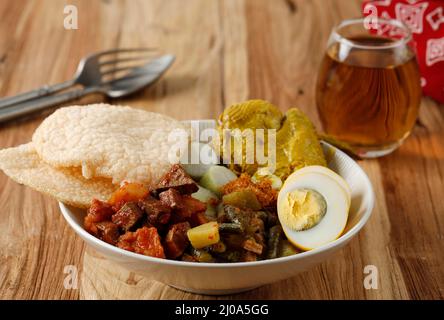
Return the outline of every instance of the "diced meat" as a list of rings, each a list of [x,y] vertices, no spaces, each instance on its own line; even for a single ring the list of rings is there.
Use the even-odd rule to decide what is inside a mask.
[[[181,222],[183,223],[178,223],[171,226],[166,236],[165,241],[165,249],[167,257],[171,259],[175,259],[182,255],[187,247],[189,243],[188,237],[187,236],[187,232],[190,228],[190,224],[187,222]]]
[[[165,191],[164,191],[159,194],[159,198],[162,203],[168,206],[173,209],[175,209],[179,207],[181,203],[182,199],[182,194],[181,196],[180,192],[175,189],[171,188]]]
[[[173,188],[177,190],[182,194],[192,194],[198,190],[198,186],[194,181],[185,171],[178,163],[172,166],[169,172],[164,175],[160,180],[156,187],[156,191],[159,195],[159,193],[168,189]]]
[[[252,252],[248,251],[244,251],[241,256],[240,261],[245,262],[253,262],[258,260],[258,258],[256,254]]]
[[[139,201],[138,204],[141,209],[145,212],[147,216],[147,220],[148,224],[155,226],[167,224],[169,222],[171,215],[171,211],[170,207],[164,204],[160,201],[152,197],[147,198]]]
[[[252,239],[246,239],[243,244],[243,248],[248,251],[252,252],[258,255],[261,255],[263,250],[263,246]]]
[[[200,212],[204,212],[206,209],[206,205],[205,203],[194,198],[188,195],[184,195],[183,197],[182,195],[182,200],[179,206],[175,211],[176,214],[181,217],[186,219],[191,217],[194,214]]]
[[[165,258],[164,250],[159,236],[157,231],[155,227],[143,227],[133,232],[128,232],[121,236],[117,243],[117,246],[122,249],[149,256],[161,258]]]
[[[114,212],[112,208],[108,203],[95,199],[93,199],[90,207],[87,212],[87,214],[84,220],[84,225],[86,230],[92,234],[97,236],[98,232],[95,224],[99,222],[105,221],[110,219]]]
[[[111,204],[116,212],[127,202],[136,202],[140,199],[144,198],[149,195],[149,191],[143,184],[137,183],[131,183],[125,182],[121,187],[112,194],[108,202]]]
[[[264,232],[265,229],[263,220],[257,217],[253,217],[255,216],[251,217],[249,222],[248,231],[250,233],[257,233]]]
[[[115,224],[109,221],[105,221],[103,222],[95,223],[95,226],[97,230],[97,237],[106,242],[110,244],[115,244],[119,237],[119,233],[118,226]]]
[[[210,222],[210,221],[205,214],[205,212],[199,212],[192,214],[191,217],[190,216],[189,221],[192,227],[194,227]]]
[[[143,212],[142,211],[135,202],[127,202],[121,207],[119,211],[112,216],[112,222],[121,228],[125,232],[130,230],[134,228],[140,221],[143,216]]]
[[[262,245],[265,245],[265,236],[263,232],[259,233],[257,233],[253,234],[253,237],[256,242]]]
[[[190,219],[197,213],[206,211],[206,204],[194,198],[189,195],[181,195],[176,189],[172,189],[172,188],[167,190],[160,193],[159,196],[161,202],[172,209],[172,221],[177,223],[178,222],[182,222]],[[196,219],[196,225],[198,222]]]

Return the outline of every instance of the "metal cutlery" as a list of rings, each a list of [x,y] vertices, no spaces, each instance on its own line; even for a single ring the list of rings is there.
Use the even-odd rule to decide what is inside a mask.
[[[44,109],[67,101],[76,99],[91,93],[102,93],[111,98],[116,98],[123,97],[141,89],[154,82],[166,71],[173,62],[175,57],[172,55],[165,55],[154,58],[147,55],[102,61],[101,58],[121,53],[146,52],[152,51],[152,49],[115,49],[94,54],[85,58],[80,62],[76,73],[73,79],[62,83],[50,86],[46,86],[36,90],[16,96],[0,99],[0,122],[8,120]],[[150,61],[140,66],[118,66],[122,63],[140,62],[141,61]],[[55,93],[76,86],[81,85],[84,87],[53,95]]]

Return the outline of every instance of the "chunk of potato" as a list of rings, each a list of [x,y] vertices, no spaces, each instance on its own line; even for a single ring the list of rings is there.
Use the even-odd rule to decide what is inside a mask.
[[[220,241],[218,223],[214,221],[212,221],[193,228],[188,230],[187,234],[189,241],[190,239],[191,244],[194,248],[199,249],[216,243]]]
[[[255,194],[252,190],[248,189],[243,189],[245,190],[236,191],[223,196],[223,203],[226,204],[245,209],[260,210],[262,207]]]

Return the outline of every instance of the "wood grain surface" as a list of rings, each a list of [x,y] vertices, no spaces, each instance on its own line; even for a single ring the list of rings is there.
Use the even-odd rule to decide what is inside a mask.
[[[251,98],[265,98],[284,108],[299,106],[318,124],[314,95],[314,86],[318,68],[330,30],[339,20],[360,16],[360,1],[342,0],[160,0],[156,1],[84,0],[79,1],[31,0],[1,0],[0,5],[0,96],[11,95],[49,83],[61,82],[72,76],[81,57],[95,51],[117,47],[154,46],[176,55],[177,59],[172,68],[156,85],[126,99],[107,102],[125,104],[170,115],[180,119],[202,119],[215,117],[229,104]],[[374,185],[377,201],[372,217],[357,237],[333,259],[299,276],[248,292],[223,298],[246,299],[444,299],[444,200],[444,107],[425,97],[421,106],[419,119],[412,135],[399,150],[382,159],[359,161]],[[55,201],[14,182],[0,173],[0,299],[77,299],[81,298],[144,299],[206,299],[211,298],[178,291],[160,283],[148,281],[105,260],[86,247],[63,220]],[[0,125],[0,148],[14,146],[27,142],[45,115],[40,114],[31,118]],[[79,30],[65,30],[63,8],[68,3],[77,5],[79,16]],[[378,269],[378,290],[366,290],[363,285],[365,265],[375,265]],[[64,267],[71,264],[79,269],[78,289],[66,289]],[[92,95],[76,103],[108,101],[99,95]]]

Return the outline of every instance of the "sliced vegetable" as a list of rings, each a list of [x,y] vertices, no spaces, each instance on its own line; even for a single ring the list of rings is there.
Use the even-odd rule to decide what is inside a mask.
[[[242,225],[243,228],[245,228],[247,223],[247,221],[246,221],[248,217],[245,213],[245,212],[238,208],[230,205],[224,205],[224,214],[231,222]]]
[[[192,142],[189,153],[184,153],[180,160],[181,165],[190,176],[195,179],[200,179],[205,173],[209,168],[219,163],[219,158],[214,150],[210,145],[202,143],[196,142]]]
[[[244,231],[244,229],[241,224],[237,223],[221,223],[219,226],[219,231],[222,233],[229,233],[242,234]]]
[[[254,192],[258,200],[264,208],[275,207],[278,196],[278,191],[272,188],[271,181],[267,179],[263,179],[256,183],[252,181],[250,176],[246,174],[242,174],[239,178],[230,182],[222,187],[222,194],[228,194],[237,191],[248,189]]]
[[[271,173],[269,169],[265,167],[257,170],[255,174],[252,177],[252,181],[256,183],[265,178],[270,180],[272,185],[272,188],[278,190],[281,188],[283,183],[281,179],[277,176]]]
[[[278,257],[279,256],[280,246],[283,234],[282,226],[278,225],[274,225],[276,226],[271,227],[269,231],[267,258],[268,259],[273,259]]]
[[[207,205],[207,208],[205,212],[205,216],[210,220],[216,220],[217,218],[217,211],[216,207],[211,205]]]
[[[201,178],[200,183],[203,187],[208,189],[213,192],[220,197],[221,194],[221,188],[226,184],[233,180],[237,179],[237,175],[227,168],[222,166],[211,166],[205,173]]]
[[[258,211],[255,213],[257,218],[261,219],[262,221],[267,222],[268,217],[268,213],[265,211]]]
[[[213,221],[212,221],[193,228],[187,231],[187,236],[191,243],[194,248],[199,249],[216,243],[220,241],[218,223]]]
[[[243,190],[237,191],[224,195],[222,199],[224,204],[226,204],[245,209],[260,210],[262,207],[253,191],[249,189],[245,189]]]
[[[225,216],[225,212],[223,203],[221,201],[216,208],[217,219],[219,219],[223,220],[223,216]]]
[[[266,215],[267,215],[266,220],[264,220],[266,223],[267,227],[271,227],[277,224],[278,222],[278,216],[276,212],[270,211],[265,211]]]
[[[207,203],[212,199],[218,199],[217,195],[215,194],[211,191],[199,185],[198,186],[199,190],[191,195],[191,196],[196,199],[201,201]]]

